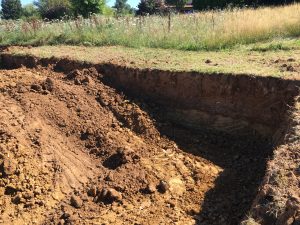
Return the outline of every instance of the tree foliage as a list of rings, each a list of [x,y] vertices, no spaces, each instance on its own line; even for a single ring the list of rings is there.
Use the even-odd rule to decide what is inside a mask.
[[[182,9],[186,4],[188,1],[189,0],[166,0],[166,4],[170,5],[174,5],[178,11],[179,10]]]
[[[2,18],[5,19],[19,19],[21,16],[22,12],[22,8],[20,0],[3,0],[1,1],[2,13]]]
[[[35,4],[28,4],[24,6],[22,10],[22,18],[29,19],[38,19],[40,16],[38,9],[33,5]]]
[[[40,14],[43,18],[46,18],[50,20],[57,19],[59,19],[67,15],[71,15],[72,14],[71,9],[71,5],[69,0],[38,0],[34,2],[34,5],[37,7]]]
[[[154,14],[158,12],[163,8],[164,8],[164,4],[163,1],[159,0],[141,0],[139,4],[138,5],[138,9],[136,13],[138,15],[144,15],[148,14],[150,15]]]
[[[96,14],[103,13],[103,11],[105,7],[105,0],[71,0],[72,5],[76,16],[80,15],[84,17],[88,17],[89,15],[94,13]]]
[[[121,15],[132,14],[134,11],[131,7],[127,2],[127,0],[116,0],[114,7],[116,9],[116,13],[117,15]]]

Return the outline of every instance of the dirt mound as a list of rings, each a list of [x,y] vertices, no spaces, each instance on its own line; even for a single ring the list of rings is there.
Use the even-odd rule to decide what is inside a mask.
[[[126,98],[123,94],[101,83],[103,77],[94,69],[75,70],[68,74],[56,73],[50,70],[40,68],[32,70],[21,68],[16,70],[1,70],[0,87],[0,201],[1,210],[0,222],[6,224],[183,224],[237,224],[249,209],[261,179],[264,174],[265,160],[269,155],[271,147],[265,142],[259,139],[239,138],[234,139],[221,133],[192,132],[160,120],[160,108],[152,104]]]

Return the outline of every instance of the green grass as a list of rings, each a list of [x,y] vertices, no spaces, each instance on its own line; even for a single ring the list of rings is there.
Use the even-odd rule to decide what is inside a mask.
[[[253,45],[241,45],[229,50],[215,51],[186,51],[170,49],[138,48],[129,48],[121,46],[109,46],[97,47],[91,46],[87,47],[83,46],[67,46],[63,45],[57,46],[43,46],[31,48],[13,47],[8,48],[10,53],[21,55],[32,55],[43,58],[49,58],[53,57],[62,58],[67,57],[74,60],[90,62],[95,64],[108,63],[134,68],[148,68],[173,71],[192,71],[208,73],[219,73],[242,74],[279,77],[287,79],[299,79],[300,69],[299,60],[300,62],[300,46],[297,39],[281,39],[275,41],[264,43],[257,43]],[[294,71],[288,71],[283,65],[293,66]],[[268,49],[262,51],[259,49]],[[208,58],[210,62],[207,63]]]
[[[52,22],[34,21],[29,22],[21,21],[0,21],[0,45],[57,45],[61,44],[72,45],[99,46],[113,46],[117,45],[134,48],[140,47],[185,50],[195,51],[202,50],[218,50],[231,49],[241,45],[247,45],[260,42],[275,40],[279,38],[294,38],[300,36],[300,4],[295,4],[290,6],[278,7],[270,7],[255,9],[235,9],[220,11],[209,11],[195,14],[183,15],[175,15],[171,16],[171,26],[169,27],[168,17],[155,16],[145,17],[130,17],[116,18],[100,16],[93,16],[89,19],[84,19],[80,18],[74,21],[56,21]],[[252,48],[255,51],[284,50],[284,46],[275,45],[259,48]]]

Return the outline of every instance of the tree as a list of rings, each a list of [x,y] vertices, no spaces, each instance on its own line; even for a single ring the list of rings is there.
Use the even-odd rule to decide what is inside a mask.
[[[38,0],[34,2],[34,4],[38,9],[38,10],[43,18],[46,18],[50,20],[56,19],[60,19],[65,16],[68,15],[72,15],[71,4],[69,0]]]
[[[86,18],[87,17],[91,14],[95,13],[96,14],[103,13],[103,12],[105,5],[105,0],[71,0],[71,2],[76,16],[80,15]]]
[[[166,0],[166,3],[169,5],[173,5],[175,6],[177,10],[179,10],[183,9],[186,4],[188,1],[189,0]]]
[[[36,19],[40,17],[40,15],[38,9],[32,4],[28,4],[24,6],[22,10],[22,18],[25,17],[23,18],[30,19]]]
[[[159,0],[141,0],[141,1],[138,5],[138,9],[136,13],[137,15],[141,15],[150,14],[150,15],[160,11],[164,6],[163,1]]]
[[[22,8],[20,0],[2,0],[1,4],[2,10],[2,18],[5,19],[19,19],[21,16],[22,12]]]
[[[116,13],[117,15],[121,15],[132,14],[133,13],[133,9],[131,7],[127,2],[127,0],[116,0],[114,7],[115,9],[116,7]]]

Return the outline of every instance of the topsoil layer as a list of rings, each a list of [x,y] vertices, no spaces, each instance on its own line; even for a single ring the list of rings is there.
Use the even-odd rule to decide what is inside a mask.
[[[135,99],[128,99],[121,93],[101,83],[102,76],[94,69],[75,70],[68,74],[56,73],[49,69],[31,69],[22,68],[14,70],[0,70],[0,223],[7,224],[196,224],[237,224],[246,214],[250,208],[265,170],[266,159],[270,154],[272,148],[267,142],[255,137],[235,137],[213,132],[193,132],[160,119],[161,109],[156,104],[142,102]]]

